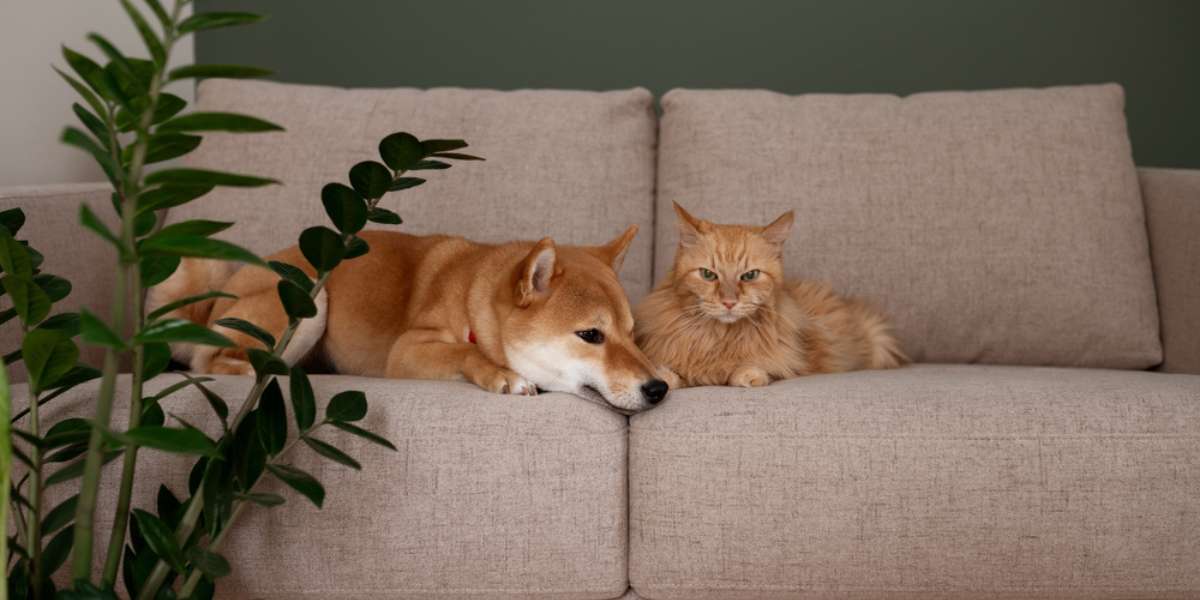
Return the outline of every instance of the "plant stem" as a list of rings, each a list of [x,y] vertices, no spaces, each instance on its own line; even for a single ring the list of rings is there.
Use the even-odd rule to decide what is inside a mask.
[[[88,580],[91,570],[95,504],[100,478],[100,470],[103,464],[102,448],[103,438],[102,428],[107,428],[110,421],[118,363],[116,351],[110,348],[105,351],[102,380],[97,401],[96,421],[91,431],[75,521],[75,536],[72,560],[72,580]],[[116,273],[116,286],[114,293],[111,323],[118,331],[123,327],[124,313],[126,269],[120,267]]]
[[[164,74],[175,39],[173,24],[177,22],[183,6],[183,0],[175,0],[170,27],[165,27],[163,33],[164,62],[155,69],[149,85],[147,104],[140,117],[130,166],[117,191],[121,199],[121,243],[111,324],[111,328],[120,334],[124,328],[126,291],[132,292],[130,299],[141,305],[141,291],[135,227],[138,195],[150,137],[150,128],[164,81]],[[94,532],[95,505],[103,462],[102,449],[103,433],[110,425],[118,366],[116,351],[110,348],[105,351],[103,378],[97,405],[96,419],[91,432],[76,518],[72,571],[72,580],[90,580]],[[130,448],[126,456],[121,486],[124,503],[118,506],[117,522],[126,522],[129,505],[129,493],[123,492],[127,486],[131,491],[133,472],[136,465],[136,448]],[[115,526],[109,547],[110,552],[105,564],[105,581],[111,583],[108,573],[111,565],[114,580],[126,529],[123,523],[119,528]],[[132,389],[137,398],[137,411],[131,406],[130,420],[140,419],[141,365],[142,348],[138,346]],[[111,107],[106,119],[112,150],[117,156],[116,166],[120,167],[119,152],[116,142],[115,116]],[[135,310],[139,317],[135,326],[142,326],[141,310]],[[111,551],[114,542],[118,551]]]
[[[108,546],[102,581],[104,588],[112,587],[115,582],[118,569],[123,553],[125,534],[128,523],[138,447],[132,446],[127,448],[124,457],[118,499]],[[137,345],[134,352],[128,428],[132,429],[139,426],[143,409],[142,402],[144,367],[144,346]],[[131,270],[132,280],[131,285],[135,302],[133,309],[135,314],[134,319],[137,328],[144,327],[144,304],[142,300],[140,271],[136,268]]]
[[[43,501],[42,450],[35,445],[30,448],[31,469],[32,476],[28,499],[31,506],[27,521],[28,543],[27,550],[32,561],[31,580],[37,584],[33,591],[34,598],[41,598],[41,583],[45,576],[43,565],[41,543],[41,507]],[[30,433],[36,437],[40,436],[39,411],[34,408],[30,412]],[[30,406],[35,407],[39,393],[34,393]]]

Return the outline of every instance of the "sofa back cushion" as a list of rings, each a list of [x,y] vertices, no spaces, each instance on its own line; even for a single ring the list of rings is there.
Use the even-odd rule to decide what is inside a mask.
[[[763,91],[672,91],[664,97],[660,135],[655,275],[661,280],[669,271],[678,238],[670,201],[678,201],[696,215],[719,222],[766,223],[788,209],[796,210],[796,225],[784,251],[788,277],[828,280],[840,291],[867,299],[890,313],[905,350],[918,361],[1146,368],[1161,360],[1157,312],[1143,208],[1124,118],[1122,88],[1110,85],[973,92],[922,93],[903,98],[890,95],[784,95]]]
[[[451,170],[414,173],[428,179],[426,185],[386,195],[381,205],[399,213],[406,222],[395,230],[418,234],[443,233],[492,242],[553,236],[559,244],[598,244],[616,237],[631,223],[642,227],[626,256],[621,279],[633,299],[645,294],[651,283],[655,123],[651,95],[644,89],[604,92],[522,90],[509,92],[459,89],[347,89],[255,81],[206,80],[198,87],[197,110],[234,111],[267,119],[286,127],[286,132],[248,135],[211,134],[187,160],[187,166],[261,175],[282,180],[282,185],[251,189],[223,188],[168,215],[169,222],[190,218],[213,218],[238,222],[224,237],[264,254],[293,244],[304,227],[328,224],[320,199],[321,186],[331,181],[348,183],[347,171],[362,160],[378,160],[378,141],[391,132],[408,131],[421,138],[462,138],[471,144],[465,151],[487,158],[485,162],[458,162]]]

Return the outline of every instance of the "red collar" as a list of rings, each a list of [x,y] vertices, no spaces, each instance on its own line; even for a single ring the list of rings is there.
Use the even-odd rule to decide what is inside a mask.
[[[477,344],[477,339],[475,334],[474,331],[469,330],[468,335],[468,342],[472,344]]]

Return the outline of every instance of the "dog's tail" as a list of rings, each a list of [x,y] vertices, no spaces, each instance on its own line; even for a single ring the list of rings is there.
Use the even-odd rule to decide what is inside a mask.
[[[173,274],[164,281],[148,290],[146,300],[146,313],[150,312],[182,299],[222,288],[239,266],[235,262],[209,259],[184,258]],[[215,303],[216,299],[201,300],[169,311],[164,317],[182,319],[206,326]],[[195,345],[190,343],[172,343],[170,346],[173,359],[186,365],[190,365],[194,353]]]

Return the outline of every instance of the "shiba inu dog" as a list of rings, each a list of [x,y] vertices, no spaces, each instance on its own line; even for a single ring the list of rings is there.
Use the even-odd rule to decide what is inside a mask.
[[[318,315],[302,321],[282,358],[290,365],[315,357],[339,373],[393,378],[464,379],[494,393],[531,395],[543,390],[599,397],[622,413],[643,410],[663,400],[669,388],[633,341],[633,314],[616,274],[638,226],[632,226],[608,244],[594,247],[557,246],[552,239],[487,245],[445,235],[419,236],[372,230],[359,234],[371,247],[367,255],[344,262],[332,271],[316,300]],[[275,291],[279,276],[268,269],[250,266],[234,270],[225,262],[187,259],[170,278],[149,292],[149,309],[214,288],[237,296],[192,304],[169,315],[206,325],[234,340],[235,348],[179,345],[172,348],[173,356],[199,373],[252,373],[245,349],[263,345],[248,335],[213,323],[223,317],[237,317],[253,323],[279,337],[289,321]],[[301,267],[311,278],[315,273],[296,246],[268,258]]]

